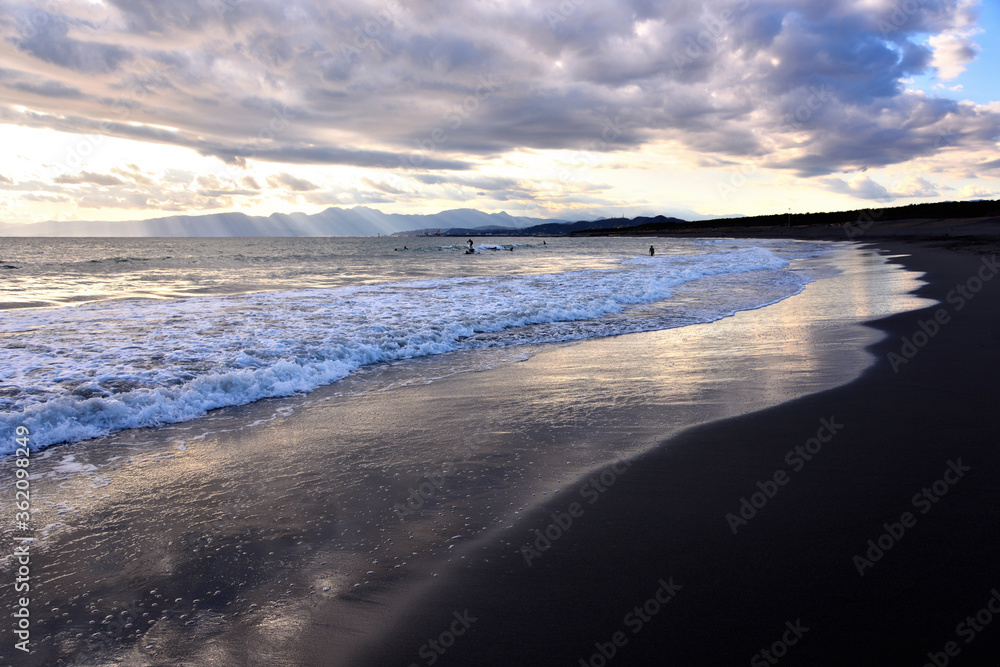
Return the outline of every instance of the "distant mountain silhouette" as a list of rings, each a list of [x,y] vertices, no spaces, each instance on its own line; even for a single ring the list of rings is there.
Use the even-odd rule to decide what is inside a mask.
[[[451,228],[441,232],[445,236],[516,236],[559,235],[600,230],[606,232],[611,232],[628,229],[636,226],[648,224],[662,224],[666,225],[687,222],[677,218],[671,218],[660,215],[655,217],[618,218],[571,222],[547,222],[518,229],[501,227]]]
[[[229,212],[194,216],[184,215],[137,221],[51,221],[24,225],[0,224],[0,236],[77,237],[292,237],[309,236],[360,236],[389,235],[397,232],[428,228],[433,231],[455,227],[459,225],[472,227],[487,226],[503,229],[515,229],[554,222],[546,219],[512,216],[504,212],[490,214],[473,209],[456,209],[428,215],[389,214],[367,207],[342,208],[332,207],[316,214],[296,213],[275,213],[269,216],[252,216],[237,212]]]
[[[950,220],[1000,217],[1000,200],[972,200],[963,202],[955,201],[932,202],[892,207],[859,209],[846,211],[797,213],[782,213],[767,215],[706,219],[693,222],[664,221],[637,218],[621,230],[623,234],[643,235],[680,232],[690,233],[721,228],[739,230],[756,228],[760,230],[777,227],[841,226],[847,224],[870,226],[879,222],[918,220]],[[595,235],[604,235],[616,232],[596,228],[591,231]],[[585,230],[576,233],[586,236],[589,232]]]

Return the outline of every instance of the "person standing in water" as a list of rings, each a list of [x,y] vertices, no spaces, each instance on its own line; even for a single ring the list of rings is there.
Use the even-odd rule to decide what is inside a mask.
[[[654,256],[655,252],[654,247],[651,245],[649,248],[649,254],[650,256]]]

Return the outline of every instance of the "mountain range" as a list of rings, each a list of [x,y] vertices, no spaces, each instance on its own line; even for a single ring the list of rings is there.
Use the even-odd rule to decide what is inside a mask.
[[[559,224],[567,221],[508,215],[504,212],[487,213],[473,209],[456,209],[428,215],[406,214],[387,214],[375,209],[361,206],[347,209],[332,207],[315,214],[297,213],[275,213],[268,216],[252,216],[237,212],[228,212],[194,216],[184,215],[137,221],[51,221],[28,224],[0,224],[0,236],[37,237],[287,237],[310,236],[360,236],[389,235],[399,232],[413,233],[420,229],[443,232],[452,228],[487,228],[499,230],[517,230],[541,224]]]
[[[677,218],[659,215],[654,217],[616,218],[576,221],[578,222],[551,221],[520,228],[501,227],[492,225],[472,228],[456,227],[438,231],[444,236],[541,236],[591,232],[613,233],[617,230],[623,230],[644,225],[669,225],[687,222]],[[412,232],[398,232],[393,236],[412,236],[421,234]],[[433,230],[425,229],[417,232],[433,233]]]

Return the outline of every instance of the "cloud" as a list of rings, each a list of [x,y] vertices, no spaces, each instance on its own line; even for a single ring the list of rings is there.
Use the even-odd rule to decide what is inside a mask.
[[[976,164],[974,168],[978,171],[983,170],[993,170],[1000,169],[1000,158],[988,161]]]
[[[259,192],[250,190],[240,189],[224,189],[220,190],[206,189],[199,189],[197,192],[198,195],[209,198],[230,197],[238,196],[239,197],[251,197],[259,194]]]
[[[195,182],[200,186],[206,188],[222,188],[222,183],[215,175],[203,175],[196,177]]]
[[[146,208],[150,203],[150,197],[144,194],[136,193],[124,196],[104,193],[94,193],[80,197],[77,201],[77,205],[82,208],[123,208],[127,209],[142,208]]]
[[[245,196],[255,196],[259,194],[259,189],[248,189],[239,187],[235,182],[226,182],[214,175],[205,175],[196,177],[195,181],[199,187],[197,193],[202,196],[215,198],[222,197]]]
[[[120,176],[127,180],[139,185],[149,186],[154,185],[154,181],[142,173],[138,167],[132,164],[128,164],[126,169],[115,167],[109,171]]]
[[[207,27],[208,22],[214,23],[223,17],[226,10],[237,7],[241,0],[218,0],[218,2],[205,2],[197,0],[173,0],[169,2],[160,2],[144,0],[110,0],[112,4],[120,10],[127,23],[127,29],[131,32],[142,34],[170,34]]]
[[[474,189],[491,191],[510,190],[520,190],[521,187],[518,180],[512,178],[498,177],[474,177],[466,178],[458,176],[433,174],[419,174],[412,177],[421,183],[429,185],[451,184]]]
[[[892,187],[895,197],[899,198],[908,197],[918,197],[922,198],[935,197],[940,195],[939,188],[922,177],[910,175],[894,183]]]
[[[53,179],[55,183],[66,184],[91,184],[105,186],[121,185],[125,182],[115,176],[104,174],[100,174],[84,171],[75,175],[61,175]]]
[[[988,198],[995,197],[997,193],[995,189],[990,189],[978,186],[971,185],[963,187],[959,191],[959,197],[962,199],[969,199]]]
[[[933,57],[930,64],[937,70],[939,78],[947,81],[955,79],[964,72],[968,63],[975,59],[978,52],[978,48],[969,35],[951,32],[938,35],[932,35],[928,40],[933,50]]]
[[[400,189],[381,181],[375,181],[369,178],[365,177],[361,179],[364,184],[374,189],[387,194],[398,195],[403,195],[408,193]]]
[[[0,174],[0,183],[11,185],[13,185],[13,181],[10,178]]]
[[[39,84],[24,82],[17,82],[10,85],[12,89],[31,94],[54,98],[69,99],[76,99],[81,98],[85,95],[77,87],[70,86],[58,81],[49,80]]]
[[[831,191],[843,194],[848,194],[860,199],[874,200],[887,203],[897,198],[884,187],[867,176],[859,175],[847,180],[832,178],[824,179],[824,182]]]
[[[303,179],[298,178],[287,173],[283,172],[275,176],[268,178],[268,184],[273,188],[286,188],[298,192],[304,192],[318,190],[320,186]]]
[[[360,191],[355,189],[349,189],[337,192],[333,191],[311,192],[303,195],[304,200],[313,204],[327,206],[339,206],[360,205],[393,203],[394,199],[384,194]]]
[[[318,3],[299,0],[110,0],[106,3],[50,3],[28,0],[9,6],[11,19],[0,23],[0,35],[9,46],[0,80],[0,122],[81,134],[99,134],[190,149],[228,164],[226,179],[204,192],[258,192],[261,186],[245,170],[258,161],[287,165],[341,165],[397,172],[415,187],[436,186],[455,197],[530,198],[532,184],[480,176],[478,168],[502,162],[508,154],[568,150],[610,154],[672,144],[708,164],[754,164],[765,170],[814,179],[869,199],[892,192],[876,183],[843,181],[834,174],[900,164],[947,151],[993,151],[1000,136],[1000,109],[909,91],[904,81],[935,71],[942,80],[953,80],[975,55],[975,3],[966,0],[902,3],[886,0],[704,0],[608,0],[590,3],[468,3],[445,10],[431,0]],[[319,195],[321,187],[288,172],[267,181],[273,187]],[[384,195],[410,196],[397,180],[373,178],[366,185]],[[106,177],[153,191],[148,176],[132,170]],[[901,190],[919,193],[932,191],[910,183]]]
[[[78,174],[64,174],[48,182],[34,180],[14,183],[0,175],[0,189],[18,192],[17,199],[22,201],[68,205],[95,210],[110,208],[146,212],[150,210],[169,211],[211,210],[233,207],[238,198],[244,199],[259,196],[260,191],[242,188],[238,183],[212,174],[198,175],[183,170],[167,169],[161,174],[146,173],[133,164],[126,164],[124,168],[112,168],[113,172],[122,177],[85,171]]]
[[[29,201],[53,203],[64,203],[70,201],[70,197],[59,195],[47,195],[30,192],[20,195],[20,198]]]
[[[909,175],[895,182],[890,190],[865,174],[858,174],[846,180],[835,178],[827,178],[822,180],[829,190],[841,194],[847,194],[860,199],[873,200],[886,203],[903,198],[927,198],[940,196],[940,188],[922,177],[914,175]]]
[[[67,16],[46,12],[44,20],[34,21],[34,29],[28,34],[10,40],[18,49],[40,60],[77,72],[89,74],[101,74],[111,72],[133,58],[133,54],[127,50],[114,44],[97,41],[80,40],[70,36],[70,29],[85,29],[89,27],[72,20]]]

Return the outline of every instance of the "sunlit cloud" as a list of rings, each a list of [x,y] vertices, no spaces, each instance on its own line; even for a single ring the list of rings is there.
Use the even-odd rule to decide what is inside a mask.
[[[375,203],[388,210],[423,212],[461,206],[559,216],[689,209],[719,213],[763,213],[776,202],[808,192],[812,208],[850,205],[852,200],[915,201],[953,191],[997,190],[991,159],[1000,138],[1000,105],[960,102],[946,96],[963,87],[962,72],[982,51],[976,1],[935,2],[752,0],[469,3],[448,8],[426,0],[340,3],[252,0],[228,3],[137,0],[40,2],[0,2],[0,133],[9,147],[0,165],[0,186],[20,195],[7,201],[4,220],[22,222],[46,218],[147,217],[175,211],[240,210],[260,213]],[[911,89],[913,78],[933,74],[941,88]]]

